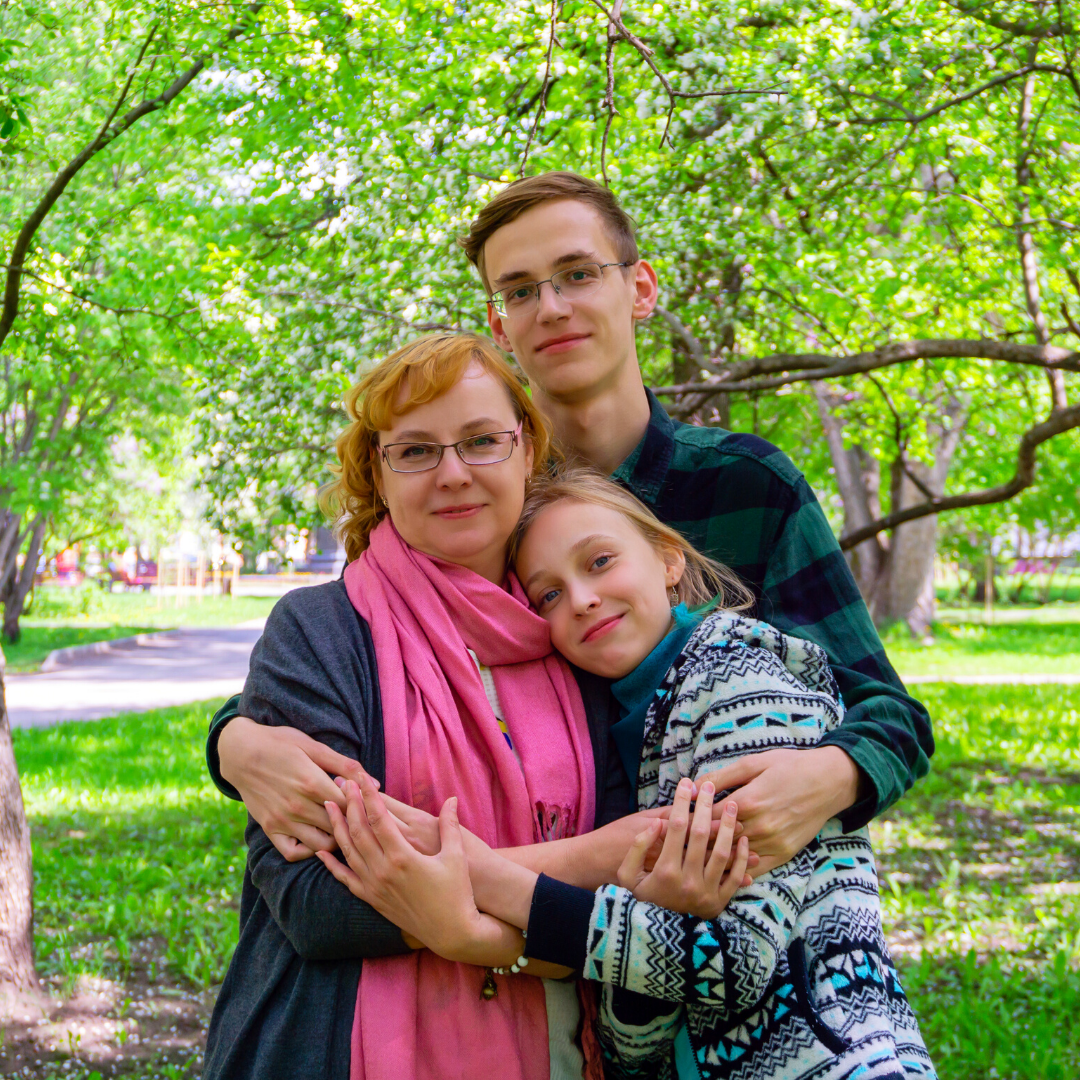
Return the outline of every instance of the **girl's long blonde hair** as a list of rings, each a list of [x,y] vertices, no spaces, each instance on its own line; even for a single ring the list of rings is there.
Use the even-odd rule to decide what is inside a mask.
[[[542,511],[555,503],[566,500],[604,507],[618,513],[631,522],[660,555],[667,551],[680,551],[685,559],[685,570],[676,588],[680,601],[692,609],[708,605],[736,611],[746,610],[754,605],[754,594],[731,569],[701,553],[676,530],[663,523],[639,500],[625,489],[594,469],[578,465],[555,467],[529,480],[522,513],[511,541],[511,560],[515,558],[525,534]]]
[[[335,442],[339,464],[330,468],[336,478],[321,491],[319,501],[324,514],[334,522],[334,531],[345,547],[349,560],[355,559],[366,549],[371,532],[388,511],[376,487],[379,431],[390,429],[394,418],[445,393],[459,382],[469,368],[476,362],[505,386],[525,437],[531,440],[534,454],[534,472],[545,467],[552,452],[552,430],[549,422],[531,401],[518,375],[491,341],[473,334],[432,334],[414,340],[383,359],[345,394],[345,405],[352,422]]]

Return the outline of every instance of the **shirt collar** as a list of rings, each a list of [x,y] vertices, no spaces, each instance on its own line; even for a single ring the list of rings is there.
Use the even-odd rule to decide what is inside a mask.
[[[639,443],[631,453],[613,473],[613,478],[628,487],[635,494],[646,502],[655,503],[667,474],[674,453],[676,424],[669,416],[654,394],[646,387],[650,410],[650,416],[647,430]]]

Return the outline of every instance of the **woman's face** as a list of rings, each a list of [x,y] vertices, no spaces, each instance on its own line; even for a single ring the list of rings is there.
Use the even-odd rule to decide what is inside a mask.
[[[552,645],[570,661],[585,670],[613,679],[620,679],[636,668],[666,635],[672,621],[668,590],[680,580],[686,563],[680,551],[658,552],[627,517],[609,508],[565,499],[551,504],[537,515],[522,539],[516,558],[516,571],[535,609],[550,625]]]
[[[506,568],[506,545],[522,509],[525,483],[533,465],[533,451],[527,440],[522,438],[503,462],[468,466],[451,447],[444,450],[437,468],[417,473],[394,473],[379,455],[377,475],[379,491],[389,508],[390,518],[402,538],[412,547],[434,557],[465,566],[493,582],[502,583]],[[473,435],[518,429],[519,422],[506,387],[477,362],[468,369],[462,379],[444,394],[395,417],[391,429],[379,432],[380,446],[401,442],[453,443]]]

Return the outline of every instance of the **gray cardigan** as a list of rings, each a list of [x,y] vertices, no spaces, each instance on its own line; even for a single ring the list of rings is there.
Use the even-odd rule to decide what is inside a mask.
[[[249,818],[246,834],[248,856],[241,896],[239,941],[216,1004],[209,1032],[202,1080],[348,1080],[351,1030],[362,959],[407,952],[399,929],[341,886],[316,858],[292,864],[279,855],[257,823]],[[351,605],[341,580],[288,593],[274,608],[253,654],[242,697],[230,701],[214,718],[207,744],[208,765],[217,786],[233,799],[239,796],[219,775],[216,747],[221,728],[238,713],[269,725],[296,727],[362,764],[380,783],[385,781],[383,730],[374,653],[369,627]],[[591,731],[597,781],[597,826],[628,813],[632,792],[608,732],[618,715],[606,681],[577,671]]]

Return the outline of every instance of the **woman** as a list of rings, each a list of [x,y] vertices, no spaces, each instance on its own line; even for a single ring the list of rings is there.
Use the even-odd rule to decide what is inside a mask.
[[[365,769],[393,797],[440,816],[445,841],[439,853],[410,862],[392,924],[337,882],[322,862],[286,860],[254,820],[249,819],[240,940],[212,1017],[203,1078],[274,1077],[366,1080],[483,1075],[492,1071],[515,1080],[580,1077],[587,1063],[575,1038],[581,1020],[572,984],[522,977],[495,979],[488,969],[512,965],[524,949],[521,932],[476,910],[457,836],[457,820],[487,843],[500,848],[541,846],[520,857],[535,869],[558,873],[564,860],[592,869],[597,882],[610,880],[643,821],[629,817],[585,837],[596,822],[626,811],[626,792],[613,799],[594,785],[605,770],[608,716],[587,712],[569,667],[552,653],[546,624],[533,613],[506,564],[507,543],[522,508],[526,478],[550,453],[550,429],[494,347],[480,338],[442,335],[416,341],[380,363],[346,398],[353,423],[337,443],[341,464],[334,492],[350,563],[341,582],[292,592],[276,606],[253,656],[239,712],[262,725],[292,726]],[[568,971],[535,964],[529,973],[563,976]],[[229,743],[221,741],[222,773],[229,777]],[[225,733],[243,738],[239,720]]]

